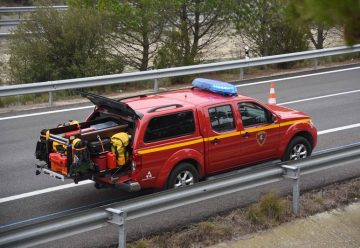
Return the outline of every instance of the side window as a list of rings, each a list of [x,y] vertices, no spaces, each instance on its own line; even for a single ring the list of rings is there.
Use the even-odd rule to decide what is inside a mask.
[[[260,106],[255,103],[247,102],[241,102],[243,103],[238,103],[238,106],[243,124],[244,128],[249,126],[263,124],[272,122],[271,113],[267,110]]]
[[[212,129],[218,132],[223,132],[235,129],[235,124],[232,110],[230,105],[223,105],[225,106],[221,106],[210,108],[208,109],[209,113]]]
[[[192,111],[188,111],[186,112],[182,112],[174,114],[166,115],[152,118],[149,123],[146,130],[144,138],[144,142],[151,142],[165,139],[172,138],[194,133],[195,129],[195,125],[194,116]]]

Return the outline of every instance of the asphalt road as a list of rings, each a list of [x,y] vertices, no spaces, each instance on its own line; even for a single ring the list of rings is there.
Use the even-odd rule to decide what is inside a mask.
[[[12,196],[71,183],[71,181],[62,182],[45,176],[35,176],[35,161],[34,154],[35,144],[41,129],[51,127],[70,119],[84,120],[91,111],[90,107],[87,109],[8,119],[3,119],[14,115],[10,113],[1,115],[0,116],[0,228],[18,223],[26,223],[30,220],[39,220],[52,216],[59,216],[74,211],[90,208],[112,202],[132,198],[135,194],[125,194],[112,189],[97,190],[90,184],[55,191],[3,202],[1,200]],[[360,123],[360,67],[347,70],[308,76],[275,80],[276,88],[277,102],[285,106],[303,111],[311,116],[320,134],[316,151],[320,151],[360,141],[360,125],[346,130],[346,126]],[[266,102],[269,91],[269,83],[259,82],[239,85],[238,89],[241,94],[246,94]],[[205,217],[207,209],[216,209],[219,202],[212,201],[203,209]],[[23,115],[48,111],[46,110],[28,111],[14,114]],[[334,181],[342,168],[329,172]],[[353,168],[347,172],[353,174],[360,173],[360,168]],[[330,130],[344,126],[344,130]],[[311,185],[311,180],[302,183]],[[195,205],[194,209],[186,210],[195,213]],[[148,221],[153,222],[150,216]]]

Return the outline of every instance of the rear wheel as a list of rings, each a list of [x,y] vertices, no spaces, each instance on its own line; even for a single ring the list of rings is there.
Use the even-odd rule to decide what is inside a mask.
[[[199,174],[198,172],[192,164],[188,163],[181,163],[175,167],[171,173],[168,179],[167,186],[168,189],[173,188],[178,188],[186,186],[191,185],[198,182],[199,180]]]
[[[311,155],[312,150],[311,146],[309,142],[306,138],[300,136],[296,136],[298,137],[293,138],[288,145],[284,154],[282,161],[288,161],[302,159],[307,157]]]

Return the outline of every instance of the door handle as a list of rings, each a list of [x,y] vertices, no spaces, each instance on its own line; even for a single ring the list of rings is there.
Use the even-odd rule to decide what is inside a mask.
[[[217,144],[220,143],[220,139],[216,138],[210,142],[213,144]]]
[[[250,134],[249,132],[244,132],[246,133],[242,134],[242,137],[247,138],[249,138]]]

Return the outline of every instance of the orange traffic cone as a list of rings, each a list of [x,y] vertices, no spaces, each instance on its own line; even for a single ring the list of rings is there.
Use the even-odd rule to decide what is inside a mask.
[[[275,85],[276,84],[272,83],[270,85],[270,91],[268,100],[268,104],[272,105],[276,105],[276,100],[275,89]]]

